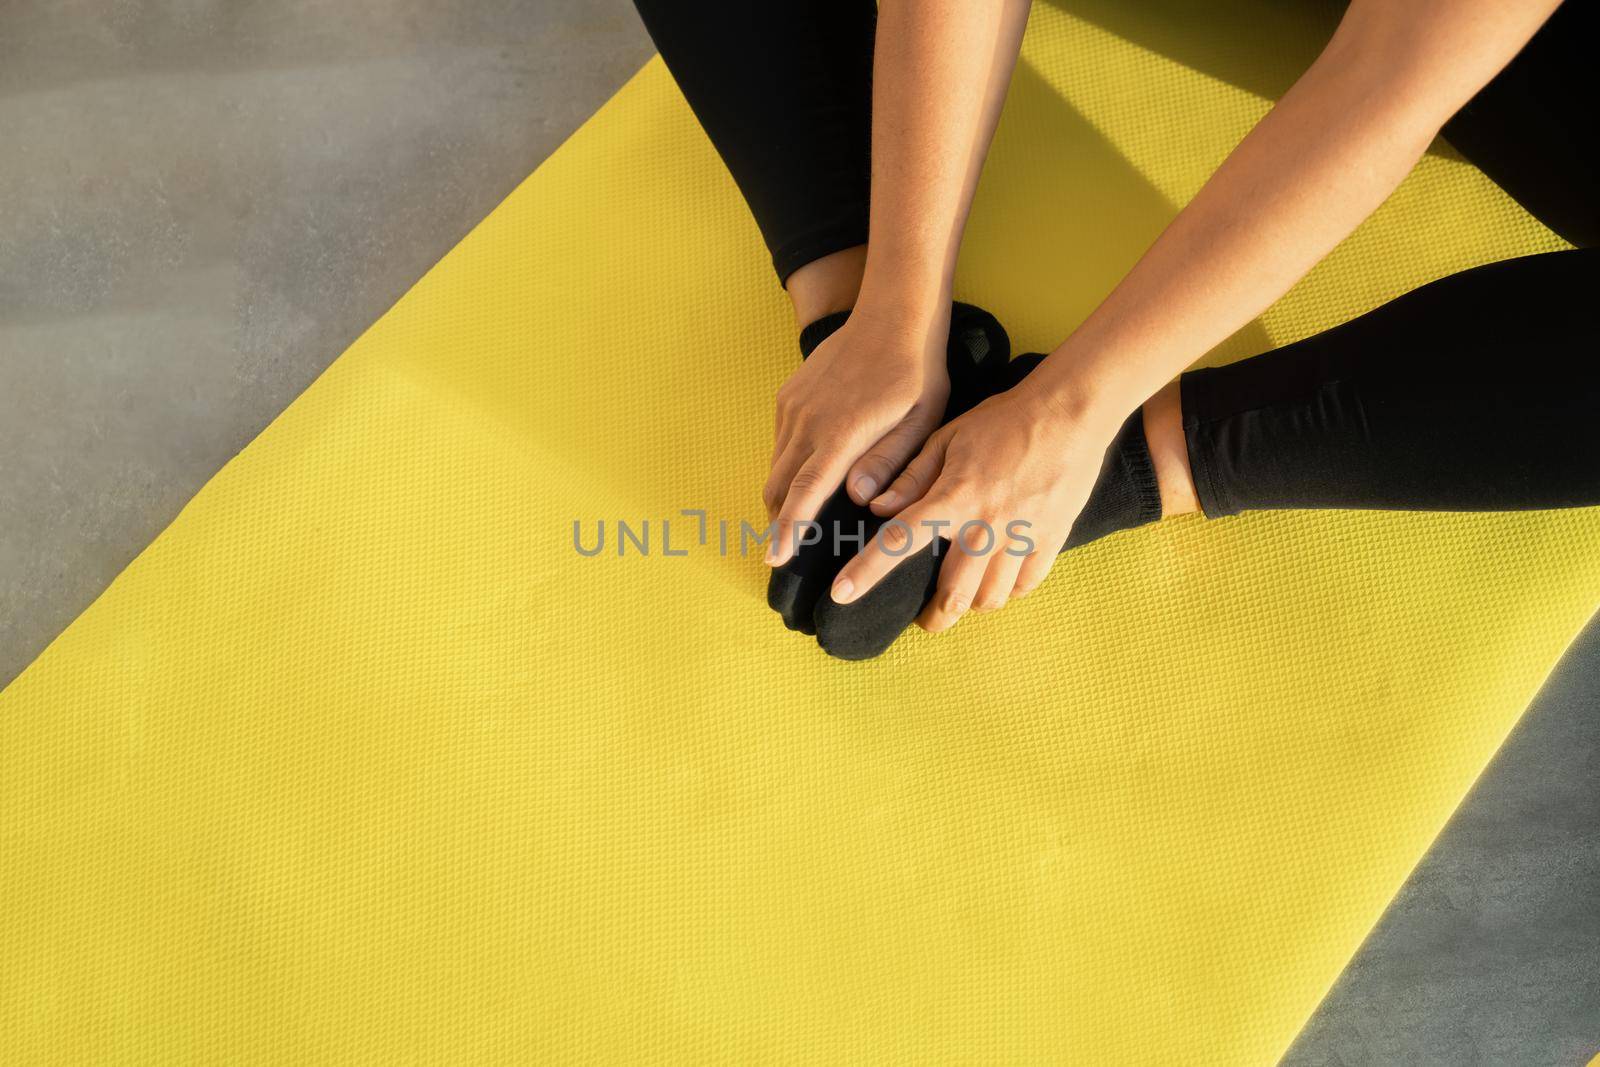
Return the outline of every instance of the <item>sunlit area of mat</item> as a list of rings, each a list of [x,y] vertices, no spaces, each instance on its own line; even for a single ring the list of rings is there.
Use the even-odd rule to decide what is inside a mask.
[[[1163,522],[1065,555],[1037,594],[936,638],[913,631],[877,662],[837,663],[768,613],[759,554],[738,555],[738,522],[760,523],[775,390],[797,363],[793,325],[749,213],[664,68],[654,60],[220,473],[102,597],[0,696],[0,1063],[1273,1063],[1283,1052],[1600,600],[1600,514],[1272,513]],[[1021,350],[1048,349],[1087,314],[1315,51],[1317,28],[1243,2],[1232,17],[1261,28],[1218,63],[1163,46],[1171,28],[1118,26],[1110,8],[1037,5],[961,262],[957,294],[995,311]],[[1235,360],[1347,319],[1423,282],[1481,262],[1564,246],[1467,164],[1438,149],[1376,215],[1264,317],[1207,359]],[[652,552],[579,554],[572,531],[650,526]]]

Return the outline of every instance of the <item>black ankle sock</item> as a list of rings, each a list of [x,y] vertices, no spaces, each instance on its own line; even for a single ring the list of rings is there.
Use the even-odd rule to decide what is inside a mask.
[[[851,313],[850,311],[843,311],[828,314],[802,327],[799,337],[799,346],[802,359],[808,358],[820,343],[833,333],[847,321]]]
[[[1075,522],[1061,551],[1076,548],[1113,533],[1158,521],[1161,517],[1159,487],[1144,431],[1141,406],[1126,420],[1108,447],[1104,462],[1090,496]],[[1000,379],[1004,390],[1017,385],[1046,358],[1039,353],[1026,353],[1011,361]]]
[[[1080,547],[1110,534],[1156,522],[1162,517],[1159,488],[1145,434],[1141,409],[1136,410],[1125,422],[1108,448],[1103,466],[1084,508],[1075,521],[1061,552]]]
[[[935,595],[940,564],[953,546],[942,538],[897,565],[871,591],[849,604],[842,605],[825,596],[816,603],[813,616],[818,642],[830,655],[847,660],[871,659],[885,651]],[[1078,547],[1108,534],[1158,521],[1161,515],[1159,491],[1143,428],[1142,408],[1128,418],[1109,446],[1098,479],[1062,550]],[[1043,355],[1027,354],[1015,358],[996,382],[997,392],[1015,385],[1042,361]]]
[[[809,634],[815,633],[814,610],[844,563],[875,535],[884,521],[853,501],[841,487],[825,504],[817,516],[822,536],[819,542],[801,546],[792,559],[773,571],[769,581],[768,602],[789,629]],[[946,364],[952,382],[943,422],[950,420],[995,392],[997,381],[1008,365],[1009,341],[998,321],[982,309],[958,302],[953,304]],[[800,346],[803,359],[848,319],[849,311],[827,315],[801,329]]]
[[[813,615],[818,644],[830,655],[844,660],[864,660],[881,656],[935,595],[940,565],[953,546],[947,539],[941,537],[897,565],[868,592],[849,604],[840,604],[825,595],[816,603]]]
[[[1009,338],[997,320],[987,311],[972,305],[953,302],[947,347],[947,370],[952,386],[942,422],[947,422],[993,394],[1001,375],[1009,373]],[[850,311],[827,314],[801,329],[799,344],[802,359],[808,358],[823,341],[839,329],[849,319]]]

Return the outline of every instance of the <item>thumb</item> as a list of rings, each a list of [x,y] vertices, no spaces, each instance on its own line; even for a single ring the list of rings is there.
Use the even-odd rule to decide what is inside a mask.
[[[871,511],[881,516],[890,515],[923,498],[937,479],[942,469],[950,435],[941,429],[930,437],[922,449],[893,482],[886,491],[870,502]]]
[[[914,408],[903,420],[881,438],[852,465],[845,482],[848,495],[858,504],[865,505],[889,484],[896,474],[926,441],[937,425],[931,413]]]

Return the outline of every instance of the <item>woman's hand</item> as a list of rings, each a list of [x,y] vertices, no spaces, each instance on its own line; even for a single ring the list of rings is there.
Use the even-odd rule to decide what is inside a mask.
[[[945,361],[951,287],[961,235],[1012,73],[1029,9],[1028,0],[975,5],[957,0],[883,0],[879,3],[873,60],[868,255],[856,309],[845,326],[821,344],[779,393],[776,450],[764,497],[779,526],[767,561],[782,565],[794,551],[794,523],[811,519],[843,480],[856,503],[866,503],[898,470],[941,420],[949,389]],[[931,309],[929,315],[876,314],[873,309]]]
[[[1029,380],[992,398],[938,430],[890,488],[870,503],[875,514],[897,516],[837,577],[832,596],[845,604],[866,592],[904,558],[940,535],[953,542],[940,571],[938,592],[916,622],[933,633],[952,626],[970,606],[984,612],[1004,606],[1011,597],[1025,595],[1045,579],[1093,487],[1109,445],[1126,413],[1114,419],[1086,405],[1064,403],[1060,394],[1039,389]]]
[[[843,481],[851,497],[862,505],[879,492],[923,443],[941,420],[950,390],[945,355],[949,305],[938,315],[908,320],[858,307],[845,324],[823,341],[778,392],[775,444],[771,472],[762,494],[770,519],[779,525],[767,555],[767,562],[781,566],[794,552],[796,523],[812,520]]]

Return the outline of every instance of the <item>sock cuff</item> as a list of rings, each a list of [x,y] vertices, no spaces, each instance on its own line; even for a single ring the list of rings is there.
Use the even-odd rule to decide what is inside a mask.
[[[1116,447],[1136,500],[1140,525],[1156,522],[1162,517],[1161,499],[1158,481],[1143,424],[1143,406],[1134,411],[1118,433]]]
[[[1144,433],[1142,407],[1126,420],[1107,449],[1095,486],[1073,526],[1063,550],[1078,547],[1110,534],[1155,522],[1161,517],[1160,493],[1153,462]]]
[[[809,356],[821,342],[839,329],[848,320],[851,311],[842,311],[828,314],[808,324],[801,330],[799,340],[800,351],[803,359]]]
[[[993,315],[979,307],[957,301],[952,306],[947,355],[953,380],[970,375],[993,375],[995,367],[1003,367],[1009,356],[1009,340],[1003,328]],[[846,322],[852,312],[847,310],[828,314],[808,324],[800,331],[799,342],[802,358],[808,357],[818,345]],[[954,358],[958,352],[964,359],[958,360]]]

